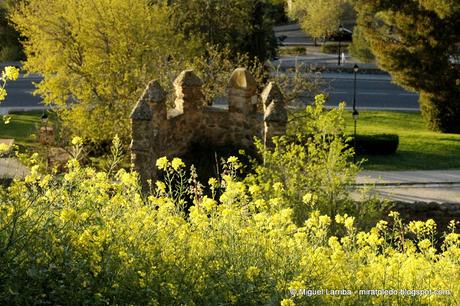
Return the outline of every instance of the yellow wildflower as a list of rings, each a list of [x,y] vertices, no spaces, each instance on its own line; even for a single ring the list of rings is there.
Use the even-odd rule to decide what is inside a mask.
[[[425,239],[421,241],[418,244],[418,245],[421,250],[425,250],[429,248],[431,246],[431,242],[427,239]]]
[[[10,66],[6,66],[3,72],[3,77],[4,79],[13,80],[17,80],[19,76],[19,69],[15,68],[17,67]]]
[[[291,299],[283,299],[280,304],[282,306],[295,306],[295,302]]]
[[[211,211],[214,207],[218,206],[217,205],[216,201],[205,196],[203,199],[202,204],[202,205],[206,210],[207,211]]]
[[[171,163],[172,168],[176,171],[177,171],[181,168],[186,166],[185,165],[181,159],[179,158],[174,158]]]
[[[156,181],[156,183],[155,184],[159,192],[164,193],[166,191],[166,187],[165,183],[164,183],[160,181]]]
[[[344,221],[344,225],[347,230],[352,230],[353,228],[354,221],[354,217],[347,217]]]
[[[156,165],[159,170],[166,170],[167,167],[169,162],[168,161],[167,157],[163,157],[159,158],[156,162]]]
[[[75,136],[74,138],[73,136],[72,142],[71,140],[72,145],[77,146],[79,146],[83,144],[83,141],[81,137],[77,136]]]
[[[10,147],[6,144],[4,143],[0,143],[0,154],[6,153],[8,152]]]
[[[254,266],[250,266],[246,271],[246,276],[249,280],[253,281],[260,273],[260,269]]]
[[[208,182],[209,186],[214,187],[216,187],[218,184],[218,182],[216,178],[212,177],[208,180]]]
[[[3,115],[3,120],[5,125],[9,124],[11,120],[11,116],[5,115],[4,117]]]
[[[0,101],[6,100],[4,99],[6,98],[7,94],[6,90],[2,87],[0,87]]]
[[[238,158],[234,156],[230,156],[227,161],[229,163],[233,163],[231,164],[236,163],[238,162]]]

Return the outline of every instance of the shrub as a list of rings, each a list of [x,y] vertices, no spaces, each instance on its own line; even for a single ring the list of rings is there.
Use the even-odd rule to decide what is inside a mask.
[[[157,182],[153,194],[147,197],[141,194],[136,174],[121,170],[112,178],[104,172],[96,172],[90,168],[81,168],[75,160],[69,163],[69,172],[63,176],[40,175],[34,167],[30,176],[23,181],[17,181],[7,190],[0,189],[0,304],[55,304],[206,305],[228,304],[265,305],[323,304],[364,305],[385,303],[443,305],[453,304],[460,293],[460,241],[453,222],[440,250],[434,248],[434,221],[414,222],[404,227],[396,215],[393,227],[382,221],[369,232],[358,231],[354,217],[342,215],[333,218],[313,212],[301,227],[292,222],[292,208],[286,208],[280,198],[255,199],[256,187],[233,179],[232,174],[239,164],[235,158],[230,158],[223,179],[209,182],[212,188],[221,187],[225,192],[218,198],[204,196],[191,187],[182,195],[194,195],[194,204],[186,215],[179,207],[178,198],[170,197],[168,184]],[[359,290],[379,289],[448,290],[449,294],[427,295],[360,295]],[[181,177],[184,166],[179,159],[169,160],[162,158],[157,165],[168,173]],[[345,295],[302,295],[303,290],[312,289],[345,289]],[[332,223],[341,228],[345,234],[339,237],[329,235]],[[414,239],[406,238],[408,231],[415,235]]]
[[[347,188],[353,181],[358,170],[358,166],[350,162],[353,150],[347,146],[342,136],[345,128],[345,123],[343,118],[344,104],[340,105],[337,109],[328,110],[324,108],[325,100],[325,95],[317,95],[313,105],[307,106],[305,110],[291,115],[286,136],[274,140],[275,146],[273,150],[266,150],[261,143],[257,143],[259,153],[263,158],[263,163],[255,166],[254,174],[247,176],[248,184],[255,184],[263,189],[258,195],[265,201],[277,199],[284,208],[293,208],[296,224],[302,224],[312,210],[317,210],[325,214],[334,215],[339,212],[343,213],[355,210],[356,206],[350,198]]]
[[[395,134],[379,134],[375,135],[356,135],[356,146],[355,150],[357,154],[380,155],[388,155],[395,154],[397,150],[399,143],[399,136]],[[354,141],[352,140],[349,142],[350,146],[354,146]]]
[[[321,52],[325,53],[334,54],[338,54],[339,50],[339,44],[334,42],[335,43],[323,43],[321,46]],[[346,53],[348,46],[342,43],[340,48],[340,52],[344,52]]]
[[[279,49],[278,52],[279,55],[306,55],[307,53],[307,48],[305,47],[285,47]]]

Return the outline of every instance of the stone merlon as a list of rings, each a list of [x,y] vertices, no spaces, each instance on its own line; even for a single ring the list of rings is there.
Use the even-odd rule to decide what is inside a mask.
[[[146,99],[140,99],[137,103],[130,116],[131,120],[142,121],[149,121],[153,118],[152,117],[153,114],[149,104]]]
[[[175,79],[174,84],[175,85],[179,85],[185,87],[199,87],[203,85],[203,84],[202,80],[198,77],[197,77],[193,71],[194,70],[189,69],[184,71]]]
[[[254,149],[254,137],[261,139],[270,146],[271,137],[281,135],[285,131],[287,120],[287,113],[284,107],[285,101],[276,84],[270,83],[262,96],[262,101],[269,106],[264,108],[264,113],[257,113],[257,105],[260,100],[257,96],[257,84],[253,76],[244,68],[237,68],[232,74],[228,83],[228,110],[204,105],[202,88],[203,83],[197,75],[191,70],[185,70],[174,80],[175,96],[174,108],[166,109],[166,94],[157,81],[150,82],[133,110],[131,115],[132,133],[131,156],[133,167],[139,174],[144,188],[148,179],[155,179],[156,175],[155,163],[158,158],[164,156],[172,157],[186,154],[191,144],[198,143],[211,146],[231,145],[245,149]]]

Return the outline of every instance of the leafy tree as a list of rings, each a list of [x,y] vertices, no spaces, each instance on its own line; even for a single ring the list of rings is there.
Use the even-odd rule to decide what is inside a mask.
[[[289,8],[288,13],[291,18],[298,19],[301,26],[312,38],[322,38],[337,31],[338,28],[341,21],[352,17],[353,13],[352,7],[348,4],[346,0],[293,0]]]
[[[421,111],[430,129],[446,132],[460,132],[460,88],[457,83],[460,78],[460,66],[455,61],[458,57],[458,49],[457,45],[460,40],[460,3],[455,0],[420,0],[404,1],[356,0],[356,6],[359,15],[358,24],[366,39],[369,43],[380,67],[390,73],[394,81],[409,90],[419,92]]]
[[[222,1],[218,3],[207,1],[162,1],[137,0],[131,4],[121,0],[87,0],[79,1],[51,0],[31,0],[20,5],[13,15],[13,20],[25,38],[25,49],[28,59],[25,66],[28,71],[44,74],[44,81],[38,84],[38,93],[42,95],[46,104],[55,105],[64,125],[75,134],[98,141],[107,141],[117,134],[126,142],[129,137],[129,113],[148,81],[157,77],[166,89],[172,89],[171,81],[178,75],[179,70],[194,66],[200,76],[212,76],[220,82],[216,88],[209,88],[208,100],[216,96],[222,82],[227,82],[229,73],[239,64],[257,63],[252,58],[266,59],[273,51],[271,21],[264,12],[271,2],[242,0]],[[221,65],[225,61],[225,67],[232,66],[227,72]],[[215,58],[218,62],[210,63]],[[247,58],[246,51],[251,55]]]
[[[348,49],[351,55],[356,58],[364,62],[369,62],[375,59],[374,58],[374,57],[368,41],[366,39],[362,32],[362,31],[359,27],[355,27],[353,31],[353,38],[352,42],[349,46]]]
[[[10,0],[6,1],[0,2],[0,61],[15,60],[22,60],[24,55],[19,40],[19,34],[14,28],[11,24],[8,17],[9,11],[20,1],[16,0]]]
[[[30,0],[19,6],[13,15],[13,20],[22,34],[27,38],[24,45],[27,58],[25,68],[30,72],[41,73],[45,78],[38,86],[38,93],[43,96],[45,104],[55,105],[64,125],[80,136],[98,141],[111,139],[117,133],[125,142],[130,136],[129,113],[147,83],[155,78],[165,83],[175,74],[174,62],[193,57],[196,52],[194,39],[185,40],[182,35],[175,33],[170,24],[171,9],[164,3],[149,5],[147,1],[101,0]]]
[[[173,22],[176,28],[187,36],[191,35],[201,37],[203,41],[223,47],[228,46],[234,52],[247,53],[252,57],[256,57],[263,61],[268,58],[274,53],[276,46],[276,41],[272,29],[273,25],[273,21],[270,15],[272,8],[276,5],[276,1],[249,0],[174,0],[171,5],[174,11],[173,18]]]

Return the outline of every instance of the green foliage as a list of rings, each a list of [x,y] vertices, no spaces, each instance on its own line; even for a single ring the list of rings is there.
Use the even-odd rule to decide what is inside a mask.
[[[44,97],[44,102],[54,106],[63,123],[61,128],[97,143],[109,142],[115,134],[119,135],[123,142],[127,144],[130,134],[129,115],[134,104],[150,80],[157,79],[169,93],[173,93],[172,82],[182,69],[193,68],[204,81],[205,102],[209,104],[213,99],[224,94],[230,74],[238,66],[248,67],[261,85],[266,72],[261,61],[253,57],[254,53],[241,44],[255,45],[258,26],[248,27],[255,9],[253,0],[223,1],[221,6],[216,6],[204,1],[176,1],[170,6],[162,1],[135,1],[132,5],[124,1],[100,0],[96,1],[32,0],[21,5],[14,14],[13,19],[21,33],[26,37],[25,48],[28,58],[25,67],[29,72],[41,73],[45,78],[38,86],[37,92]],[[206,31],[200,32],[199,22],[209,26]],[[264,45],[260,45],[262,52],[272,52]],[[269,22],[264,19],[264,31],[268,31]],[[65,107],[72,101],[71,107]]]
[[[322,51],[320,52],[331,54],[338,54],[339,52],[339,44],[335,42],[331,43],[326,43],[326,42],[322,44],[320,50]],[[340,48],[340,52],[346,52],[348,45],[341,44]]]
[[[347,188],[352,183],[359,167],[349,162],[354,150],[348,147],[343,137],[345,125],[342,115],[344,106],[343,103],[339,108],[328,111],[324,108],[325,99],[323,95],[318,95],[313,105],[308,105],[304,112],[294,114],[288,127],[287,136],[275,140],[275,147],[272,151],[264,149],[262,143],[257,143],[258,150],[263,158],[263,164],[255,166],[255,174],[249,175],[247,181],[263,189],[258,194],[263,201],[270,201],[285,208],[293,208],[294,216],[296,224],[302,224],[313,209],[325,214],[334,215],[340,212],[350,212],[352,205]]]
[[[460,133],[460,87],[456,84],[460,76],[460,65],[453,63],[453,59],[458,58],[458,49],[457,44],[460,40],[460,7],[457,2],[449,0],[437,1],[361,1],[356,1],[356,7],[359,13],[358,26],[369,43],[379,65],[384,70],[389,72],[395,82],[410,90],[419,92],[421,109],[430,129],[445,132]]]
[[[263,62],[274,54],[276,46],[276,40],[272,31],[273,23],[272,10],[277,4],[270,1],[255,0],[178,0],[172,2],[173,15],[172,15],[174,27],[187,36],[196,36],[201,37],[202,41],[223,47],[229,46],[233,53],[248,53],[252,58],[256,57]]]
[[[202,88],[205,104],[210,105],[215,98],[223,97],[227,95],[227,90],[228,82],[233,71],[238,67],[246,67],[259,85],[262,86],[267,73],[263,62],[262,62],[256,58],[251,58],[248,54],[242,53],[238,53],[234,54],[229,47],[222,48],[209,44],[205,46],[206,53],[193,59],[192,66],[204,84]],[[260,87],[258,91],[262,91]]]
[[[396,154],[383,156],[373,155],[358,156],[365,158],[366,162],[362,164],[363,168],[367,170],[390,171],[419,170],[460,169],[460,161],[458,158],[458,152],[460,152],[460,134],[442,134],[428,130],[420,113],[416,112],[376,111],[360,111],[359,118],[357,122],[357,133],[360,135],[373,135],[382,133],[389,134],[398,134],[399,138],[399,145]],[[354,126],[351,111],[345,114],[347,128],[345,132],[349,135],[353,134]]]
[[[362,32],[358,26],[355,26],[353,33],[352,43],[349,45],[348,49],[350,53],[353,57],[358,59],[363,62],[367,63],[373,61],[374,57],[370,48],[370,46]]]
[[[319,1],[313,0],[292,0],[288,13],[291,18],[299,20],[300,25],[304,31],[314,38],[323,38],[326,36],[337,32],[339,25],[341,21],[348,18],[352,19],[354,14],[353,7],[348,4],[348,1],[342,0],[323,0]]]
[[[280,66],[273,66],[269,69],[273,72],[267,77],[269,81],[276,83],[280,89],[287,105],[292,105],[300,102],[304,105],[316,97],[315,96],[321,93],[326,84],[320,72],[316,72],[306,65],[296,63],[295,68],[284,69]]]
[[[359,231],[354,217],[342,215],[332,218],[313,212],[301,227],[292,222],[292,209],[286,207],[277,196],[266,201],[255,195],[256,187],[235,180],[232,175],[239,162],[233,157],[228,162],[228,170],[221,180],[209,180],[211,188],[221,188],[223,192],[219,198],[206,197],[185,181],[185,186],[194,197],[194,203],[187,214],[180,209],[176,198],[169,197],[167,184],[158,182],[153,195],[145,197],[141,194],[136,175],[121,170],[112,178],[105,173],[80,167],[76,161],[69,162],[69,172],[62,176],[40,175],[36,166],[24,181],[15,182],[8,190],[0,189],[0,304],[55,304],[206,305],[228,304],[261,305],[327,304],[362,305],[387,303],[440,305],[455,304],[460,290],[459,235],[454,233],[455,222],[451,226],[440,251],[435,250],[435,223],[431,220],[403,225],[395,213],[392,226],[382,220],[369,232]],[[419,290],[424,289],[449,290],[445,295],[359,295],[355,291],[371,288]],[[300,290],[310,288],[341,288],[351,290],[351,295],[302,295]],[[184,167],[179,159],[162,159],[157,165],[166,172],[180,177]],[[332,223],[344,233],[341,237],[331,236],[330,231]]]
[[[145,1],[134,2],[101,0],[96,1],[32,0],[21,5],[13,15],[13,20],[25,38],[25,51],[28,57],[24,67],[30,72],[41,73],[45,78],[38,86],[38,91],[43,97],[45,103],[54,105],[66,128],[83,137],[98,141],[111,139],[116,133],[126,142],[130,134],[129,115],[135,102],[150,79],[157,79],[163,83],[169,82],[177,70],[175,66],[179,60],[190,58],[195,54],[196,46],[193,40],[185,41],[183,37],[173,31],[169,19],[171,12],[170,8],[164,4],[150,5]],[[75,102],[69,109],[65,106],[71,101]]]
[[[308,51],[307,47],[282,47],[284,48],[280,48],[278,52],[281,55],[306,55]]]

